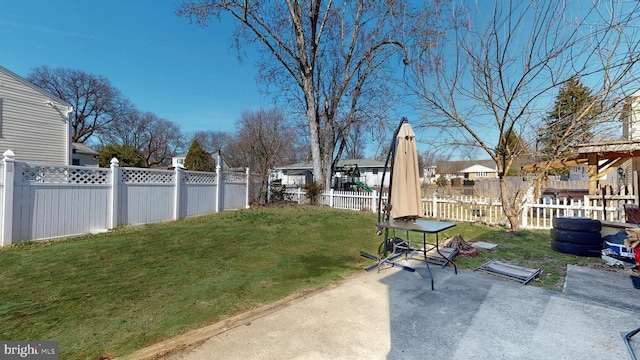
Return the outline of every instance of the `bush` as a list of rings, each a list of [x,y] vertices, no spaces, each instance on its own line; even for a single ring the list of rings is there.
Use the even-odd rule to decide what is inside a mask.
[[[449,181],[447,179],[440,175],[436,180],[436,184],[441,187],[449,184]]]
[[[272,185],[271,187],[270,198],[269,202],[272,203],[277,203],[292,202],[292,195],[287,193],[287,189],[285,185]]]
[[[128,167],[146,167],[146,163],[143,154],[135,147],[128,145],[108,144],[100,150],[99,166],[104,167],[109,167],[111,159],[115,157],[119,162],[119,166]]]
[[[316,181],[306,184],[305,188],[306,192],[306,195],[311,205],[317,205],[322,189],[322,188]]]
[[[212,156],[203,149],[197,140],[194,140],[186,156],[184,163],[184,167],[188,170],[194,171],[215,172],[215,163]]]

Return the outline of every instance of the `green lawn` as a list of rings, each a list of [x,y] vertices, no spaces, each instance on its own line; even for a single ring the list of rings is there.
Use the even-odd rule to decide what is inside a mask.
[[[23,243],[0,250],[0,340],[49,340],[60,341],[60,359],[81,359],[108,358],[127,354],[153,343],[275,301],[297,292],[322,287],[361,272],[371,261],[359,256],[360,249],[375,254],[382,238],[375,236],[375,214],[308,207],[263,208],[229,212],[172,222],[117,229],[107,234],[94,235],[47,243]],[[523,231],[513,236],[503,229],[478,225],[460,224],[443,233],[443,237],[460,234],[468,241],[476,239],[500,244],[499,248],[491,252],[484,251],[474,258],[455,258],[460,268],[472,269],[491,258],[510,260],[521,265],[543,268],[544,272],[537,284],[550,287],[561,285],[567,263],[599,262],[560,254],[550,250],[548,231]]]

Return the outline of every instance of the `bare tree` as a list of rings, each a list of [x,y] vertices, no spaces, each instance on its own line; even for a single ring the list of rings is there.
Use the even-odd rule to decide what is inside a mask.
[[[367,145],[365,135],[367,134],[360,129],[364,124],[360,122],[352,123],[350,131],[347,135],[347,139],[342,142],[345,154],[347,159],[360,159],[364,158],[365,149]]]
[[[337,2],[331,1],[305,1],[209,0],[183,2],[176,13],[181,16],[187,16],[198,24],[205,26],[215,17],[228,14],[239,23],[234,36],[236,46],[257,43],[262,54],[259,64],[261,80],[277,87],[282,95],[298,101],[306,117],[313,165],[313,175],[316,183],[329,187],[333,160],[339,157],[334,154],[337,139],[346,139],[353,121],[366,118],[358,106],[359,98],[366,89],[375,87],[376,75],[397,56],[397,65],[406,58],[403,37],[409,24],[411,31],[421,31],[429,33],[435,47],[443,24],[435,14],[453,8],[445,2],[425,3],[423,8],[411,6],[411,2],[406,0],[377,1],[367,0]],[[341,124],[337,123],[339,119],[346,120]]]
[[[148,139],[142,151],[149,167],[165,167],[171,165],[171,159],[178,153],[183,151],[185,147],[184,139],[179,125],[171,121],[161,118],[157,118],[152,122],[152,126],[148,129],[146,134]]]
[[[206,151],[210,153],[214,153],[220,150],[226,149],[228,145],[232,142],[233,138],[233,134],[225,132],[217,131],[197,131],[190,135],[191,140],[191,144],[196,139],[202,147]]]
[[[100,133],[100,137],[103,144],[115,144],[125,146],[125,145],[134,147],[142,153],[147,166],[152,167],[163,167],[171,165],[171,158],[185,149],[184,137],[178,125],[168,120],[160,118],[155,114],[151,112],[142,112],[132,109],[124,115],[115,119],[106,127]]]
[[[143,115],[140,111],[131,106],[131,108],[120,116],[114,119],[109,125],[102,128],[98,133],[101,143],[106,144],[115,144],[132,146],[139,150],[143,147],[146,140],[146,131],[150,124],[152,117]]]
[[[264,195],[264,183],[268,178],[269,173],[275,166],[279,165],[282,158],[295,147],[296,139],[296,132],[279,108],[261,109],[255,112],[244,111],[237,123],[238,130],[235,141],[230,144],[225,153],[228,161],[231,165],[248,167],[263,180],[258,193]]]
[[[121,94],[119,90],[112,86],[109,80],[102,76],[97,76],[80,70],[65,68],[52,69],[45,65],[33,69],[27,77],[29,81],[68,102],[74,107],[71,123],[71,141],[84,143],[99,131],[107,126],[114,119],[126,112],[130,104]]]
[[[451,158],[451,154],[446,154],[441,152],[436,149],[431,148],[426,150],[425,149],[422,153],[418,153],[419,161],[423,166],[427,167],[432,166],[436,166],[438,162],[448,162]]]
[[[593,90],[593,98],[576,117],[587,116],[591,108],[600,106],[613,112],[620,110],[618,104],[638,84],[634,74],[640,58],[640,37],[636,28],[640,15],[640,3],[611,1],[577,2],[546,0],[496,1],[492,7],[484,5],[471,12],[466,26],[458,27],[450,33],[451,47],[441,52],[434,52],[428,43],[413,52],[411,71],[406,77],[407,83],[423,104],[426,113],[424,125],[441,130],[440,138],[451,144],[471,144],[483,150],[496,162],[500,181],[502,205],[512,231],[519,229],[520,206],[528,185],[518,189],[507,189],[506,177],[516,158],[533,147],[540,122],[553,103],[553,99],[560,86],[577,77],[590,84]],[[576,136],[576,126],[566,129],[561,139]],[[615,118],[612,113],[600,116],[600,127]],[[513,134],[528,143],[514,146]],[[559,146],[557,155],[564,150]]]

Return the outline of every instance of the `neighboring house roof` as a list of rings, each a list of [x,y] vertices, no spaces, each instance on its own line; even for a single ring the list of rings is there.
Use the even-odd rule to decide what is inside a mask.
[[[460,171],[460,173],[490,173],[497,172],[495,168],[490,168],[482,165],[476,164],[471,166]]]
[[[436,163],[436,172],[439,174],[455,174],[459,173],[463,170],[474,165],[481,165],[490,168],[495,169],[496,164],[493,160],[490,159],[486,160],[473,160],[451,161],[440,161]]]
[[[336,167],[341,167],[351,165],[356,165],[360,168],[384,168],[386,162],[376,160],[366,159],[348,159],[344,160],[339,160]],[[300,163],[292,164],[287,166],[279,167],[274,168],[277,170],[313,170],[313,162],[302,162]]]
[[[73,142],[72,145],[73,152],[77,154],[98,155],[100,154],[98,152],[82,143]]]
[[[74,107],[70,103],[58,97],[39,87],[22,77],[5,68],[0,65],[0,72],[2,72],[18,81],[27,86],[47,97],[68,107]]]

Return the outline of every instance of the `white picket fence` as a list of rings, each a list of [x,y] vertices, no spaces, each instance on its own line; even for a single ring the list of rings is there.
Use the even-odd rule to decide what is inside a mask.
[[[540,198],[537,202],[527,198],[521,205],[522,211],[519,221],[522,228],[533,229],[550,229],[554,217],[578,216],[611,221],[625,221],[624,204],[629,203],[635,203],[635,195],[607,195],[603,198],[598,196],[585,196],[580,199],[560,199],[546,203]],[[435,193],[422,199],[424,216],[460,222],[480,223],[505,226],[509,224],[502,210],[502,204],[499,198],[488,198],[468,196],[443,196]],[[375,192],[348,192],[331,190],[320,195],[320,204],[342,209],[357,210],[377,211],[379,193]],[[302,203],[308,202],[304,189],[287,189],[291,201]]]
[[[604,200],[601,195],[597,195],[591,196],[587,195],[580,199],[560,199],[554,204],[544,204],[541,199],[537,203],[525,202],[523,208],[521,219],[522,223],[522,227],[529,228],[547,229],[552,227],[552,218],[559,217],[578,216],[601,220],[620,222],[625,222],[626,220],[624,205],[628,203],[632,204],[635,203],[635,195],[605,195]]]
[[[94,168],[78,166],[65,166],[16,162],[12,152],[6,151],[0,169],[0,247],[26,240],[41,240],[103,231],[121,225],[130,225],[172,220],[233,209],[249,208],[249,168],[244,173],[222,172],[219,167],[215,173],[186,171],[181,169],[167,170],[120,167],[114,158],[110,168]]]

